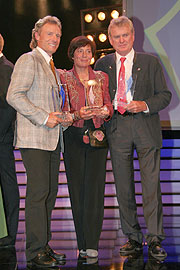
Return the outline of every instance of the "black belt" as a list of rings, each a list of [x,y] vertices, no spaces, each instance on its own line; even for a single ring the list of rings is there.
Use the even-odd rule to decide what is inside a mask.
[[[115,110],[114,113],[122,116],[123,117],[129,116],[133,116],[135,114],[128,111],[126,111],[122,114],[117,110]]]

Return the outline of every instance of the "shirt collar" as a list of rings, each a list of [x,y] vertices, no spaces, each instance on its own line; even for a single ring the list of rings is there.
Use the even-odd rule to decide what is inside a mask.
[[[37,49],[42,55],[45,59],[48,64],[49,64],[51,58],[52,60],[52,57],[51,57],[41,48],[37,46],[36,49],[37,47]]]
[[[0,53],[0,58],[3,57],[3,53]]]
[[[91,66],[88,66],[89,77],[89,81],[90,80],[95,78],[95,74]],[[75,76],[75,77],[79,78],[77,71],[76,73],[75,65],[73,65],[72,71]]]
[[[133,62],[134,56],[134,52],[135,54],[133,47],[130,52],[125,56],[122,56],[116,52],[115,51],[116,56],[116,60],[118,64],[120,62],[120,58],[122,57],[126,57],[126,61],[131,62]]]

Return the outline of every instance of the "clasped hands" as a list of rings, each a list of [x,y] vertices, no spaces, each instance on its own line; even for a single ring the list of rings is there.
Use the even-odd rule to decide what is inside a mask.
[[[103,119],[108,117],[110,113],[109,110],[105,104],[103,107],[87,106],[81,107],[80,111],[79,113],[81,118],[85,120],[88,120],[94,117],[96,117],[103,118]]]
[[[65,127],[67,127],[71,125],[72,125],[73,121],[73,120],[72,116],[70,112],[64,112],[66,113],[60,112],[51,112],[50,114],[49,112],[49,116],[48,119],[46,123],[46,126],[50,128],[53,128],[59,124],[60,124]]]

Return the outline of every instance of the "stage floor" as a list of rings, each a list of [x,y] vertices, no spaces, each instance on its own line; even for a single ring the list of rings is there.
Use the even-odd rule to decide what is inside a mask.
[[[143,253],[142,253],[135,257],[131,256],[125,257],[120,256],[118,247],[112,250],[105,250],[101,249],[99,252],[99,259],[83,259],[78,258],[78,254],[76,249],[68,250],[64,250],[67,256],[66,261],[62,262],[57,268],[50,268],[53,269],[60,269],[75,270],[73,269],[82,270],[145,270],[180,270],[180,255],[175,253],[176,248],[175,246],[171,247],[166,246],[166,250],[169,254],[165,261],[161,263],[153,259],[148,257],[147,250],[147,246],[144,246]],[[16,243],[16,249],[9,248],[0,249],[0,270],[13,270],[17,269],[21,270],[34,269],[51,269],[49,268],[28,268],[26,264],[25,253],[22,247],[22,243]],[[63,252],[62,251],[62,247],[59,247],[59,251]]]
[[[164,217],[164,227],[166,238],[162,243],[168,254],[168,256],[164,262],[159,263],[153,259],[148,257],[148,250],[146,245],[144,245],[143,254],[137,257],[121,257],[119,253],[119,247],[124,244],[126,240],[122,233],[120,224],[118,203],[117,202],[114,182],[110,158],[108,155],[107,166],[104,218],[101,237],[99,243],[99,253],[98,260],[94,259],[78,259],[77,244],[75,231],[70,204],[64,165],[62,161],[60,164],[59,189],[55,207],[52,214],[52,222],[51,224],[52,238],[50,245],[55,251],[65,253],[67,258],[57,269],[78,270],[170,270],[180,270],[180,176],[180,135],[178,132],[177,139],[167,139],[163,140],[163,148],[161,154],[161,172],[160,176],[161,182]],[[19,223],[16,246],[15,249],[0,249],[0,270],[13,270],[17,269],[22,270],[28,269],[26,265],[25,248],[26,239],[25,232],[25,204],[26,178],[25,169],[23,165],[19,150],[15,150],[17,176],[21,198],[20,203],[20,208]],[[134,160],[135,171],[135,179],[137,206],[138,217],[143,234],[147,233],[143,214],[140,178],[140,174],[137,159]]]

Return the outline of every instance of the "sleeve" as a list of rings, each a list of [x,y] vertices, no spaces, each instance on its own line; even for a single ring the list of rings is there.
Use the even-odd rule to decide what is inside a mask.
[[[48,117],[49,113],[42,108],[39,107],[34,105],[32,101],[28,98],[28,93],[31,89],[32,90],[32,86],[34,87],[34,91],[35,91],[35,86],[34,86],[33,85],[34,81],[35,73],[35,65],[34,60],[32,55],[28,54],[23,54],[17,61],[15,65],[7,95],[7,101],[12,107],[29,120],[34,124],[39,126],[43,125],[46,118]],[[31,92],[31,95],[33,95],[32,91]]]
[[[150,80],[152,83],[153,92],[154,94],[146,99],[144,99],[149,109],[149,113],[154,114],[152,113],[156,113],[163,109],[167,107],[170,102],[172,94],[171,93],[168,89],[162,67],[157,58],[153,58],[155,59],[155,62],[154,62],[151,70],[154,71],[149,75],[151,76]]]
[[[0,138],[3,138],[7,132],[10,127],[11,127],[13,122],[15,121],[16,115],[16,111],[7,103],[6,99],[6,95],[9,84],[11,79],[11,76],[13,69],[14,68],[7,65],[3,67],[3,72],[1,69],[0,80],[0,124]]]
[[[103,99],[104,105],[106,105],[110,112],[110,117],[112,117],[113,113],[113,108],[110,97],[109,90],[109,79],[107,74],[103,72],[102,73],[105,79],[103,85]]]

